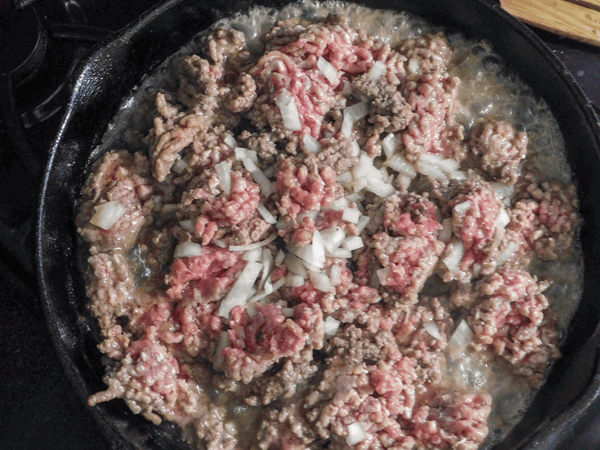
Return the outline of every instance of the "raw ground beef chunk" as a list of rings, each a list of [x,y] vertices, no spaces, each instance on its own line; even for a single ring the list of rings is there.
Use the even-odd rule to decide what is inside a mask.
[[[546,282],[533,275],[543,259],[559,267],[576,254],[577,202],[573,186],[550,181],[536,173],[536,140],[517,130],[525,125],[500,118],[498,111],[471,115],[473,77],[503,96],[486,71],[463,73],[483,62],[472,48],[414,21],[410,29],[395,25],[389,40],[371,37],[340,14],[313,20],[295,17],[279,20],[255,38],[223,25],[195,39],[190,51],[171,58],[162,72],[169,80],[152,85],[151,95],[125,135],[139,137],[134,154],[124,150],[108,151],[94,166],[86,182],[76,220],[79,233],[89,248],[87,288],[91,312],[97,317],[102,341],[98,347],[108,360],[104,390],[89,397],[90,406],[121,397],[133,412],[157,424],[166,419],[182,427],[182,437],[198,448],[213,450],[473,450],[488,445],[489,424],[507,422],[494,402],[507,399],[495,377],[499,367],[515,385],[538,386],[550,364],[559,356],[557,324]],[[107,230],[95,225],[109,201],[121,214]]]

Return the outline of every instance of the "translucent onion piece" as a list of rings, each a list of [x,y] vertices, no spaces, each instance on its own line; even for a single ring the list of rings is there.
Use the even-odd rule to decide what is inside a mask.
[[[430,177],[437,180],[442,181],[447,180],[448,176],[438,167],[434,165],[423,162],[420,159],[416,164],[416,168],[418,172],[422,174]]]
[[[402,174],[409,176],[410,178],[414,178],[417,174],[417,172],[412,164],[408,163],[402,155],[397,154],[392,156],[389,160],[385,162],[385,166],[386,166]]]
[[[310,280],[316,289],[324,292],[328,292],[331,285],[330,279],[326,274],[311,272],[309,275]]]
[[[227,134],[227,135],[224,139],[224,143],[232,149],[234,149],[237,147],[237,143],[233,135],[231,134]]]
[[[327,317],[324,322],[323,329],[325,336],[334,336],[337,332],[339,328],[340,324],[340,321],[335,319],[332,317]]]
[[[94,214],[90,220],[91,223],[105,230],[111,229],[118,220],[127,212],[127,208],[118,200],[115,200],[96,206]]]
[[[465,251],[462,242],[458,241],[448,245],[453,245],[449,255],[443,261],[446,266],[450,272],[456,272],[460,269],[460,264],[464,256]]]
[[[222,368],[223,359],[222,352],[225,348],[229,346],[230,341],[227,332],[224,331],[220,333],[219,338],[217,345],[215,349],[215,354],[213,363],[213,367],[215,370],[221,372]]]
[[[367,436],[365,432],[360,423],[356,422],[348,426],[348,435],[346,439],[346,443],[350,446],[353,446],[365,440]]]
[[[220,188],[227,194],[231,194],[231,170],[229,165],[225,160],[215,165],[215,168],[218,176]]]
[[[350,223],[357,224],[361,216],[361,214],[359,210],[351,208],[345,208],[342,215],[342,220]]]
[[[327,229],[320,232],[323,240],[325,249],[327,252],[331,252],[338,248],[342,243],[345,239],[346,235],[345,231],[340,227],[333,227],[328,229]]]
[[[297,275],[292,273],[290,273],[286,276],[286,280],[285,284],[286,286],[295,287],[303,286],[305,283],[305,277],[301,275]]]
[[[360,217],[357,223],[357,227],[360,234],[361,233],[363,232],[370,221],[371,220],[369,216],[366,216],[364,215]]]
[[[341,283],[341,279],[342,269],[339,265],[332,265],[330,268],[329,272],[329,276],[330,280],[332,286],[336,286],[340,284]]]
[[[188,166],[186,162],[185,161],[181,159],[177,159],[174,163],[172,167],[173,171],[178,174],[182,174]]]
[[[268,197],[274,192],[273,187],[271,182],[268,178],[256,165],[248,156],[242,158],[242,162],[247,170],[250,172],[254,180],[259,186],[262,193],[265,197]]]
[[[497,266],[501,266],[502,265],[513,257],[516,253],[519,247],[520,246],[516,243],[511,241],[512,242],[509,242],[504,250],[499,257],[497,261]]]
[[[426,322],[428,323],[424,323],[424,329],[433,337],[438,340],[441,340],[442,338],[441,334],[437,326],[434,322]]]
[[[321,151],[321,144],[314,137],[309,134],[306,134],[303,139],[304,147],[305,145],[306,150],[310,152],[310,153],[317,154]]]
[[[262,203],[258,203],[257,209],[266,222],[270,224],[276,224],[277,220],[270,212]]]
[[[448,344],[450,354],[453,358],[457,358],[468,346],[472,339],[473,335],[472,331],[465,320],[463,318],[452,335]]]
[[[330,84],[334,84],[338,77],[338,72],[333,65],[322,57],[317,60],[317,66],[318,68],[330,83]]]
[[[376,81],[380,79],[387,71],[387,67],[385,63],[381,61],[376,61],[369,71],[369,76],[371,80]]]
[[[501,208],[497,219],[497,227],[500,229],[504,229],[510,222],[510,217],[504,208]]]
[[[248,300],[252,295],[252,288],[263,266],[262,264],[255,262],[247,262],[237,279],[225,298],[223,299],[219,308],[218,314],[222,317],[228,318],[232,308],[236,306],[245,305]]]
[[[454,206],[453,210],[459,215],[463,215],[464,214],[471,208],[472,204],[473,203],[469,200],[466,201],[458,204]]]
[[[377,276],[379,280],[380,285],[385,286],[387,285],[387,279],[389,275],[390,269],[389,267],[385,267],[387,268],[383,268],[376,271]]]
[[[195,222],[190,219],[186,219],[188,220],[183,220],[179,222],[179,224],[182,228],[190,233],[195,233]]]
[[[275,99],[275,103],[279,107],[285,128],[292,131],[301,131],[302,126],[296,104],[293,96],[285,89],[279,93]]]
[[[387,158],[390,158],[393,154],[396,148],[396,138],[394,134],[393,133],[389,133],[383,138],[382,143],[382,147]]]
[[[201,255],[202,251],[202,246],[199,244],[191,242],[187,242],[178,244],[175,250],[174,254],[174,258],[193,257]]]
[[[274,233],[266,239],[265,240],[250,244],[243,246],[229,246],[229,250],[238,252],[242,251],[246,251],[260,248],[272,242],[278,237],[278,233]]]
[[[257,261],[261,258],[262,254],[262,249],[260,248],[254,248],[256,249],[247,250],[244,254],[242,258],[243,260],[248,261]]]
[[[354,236],[352,237],[346,238],[343,243],[343,247],[347,249],[348,250],[353,251],[363,247],[364,246],[362,238],[359,236]]]

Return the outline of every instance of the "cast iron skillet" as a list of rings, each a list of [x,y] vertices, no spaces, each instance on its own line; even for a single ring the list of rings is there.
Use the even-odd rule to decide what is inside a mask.
[[[100,340],[98,326],[87,310],[84,281],[77,262],[77,238],[74,223],[74,203],[79,194],[92,158],[92,151],[97,145],[121,102],[146,73],[150,72],[196,33],[204,29],[216,20],[247,9],[253,2],[275,7],[285,5],[285,0],[268,0],[231,2],[211,0],[171,0],[150,11],[126,28],[95,48],[94,52],[80,65],[77,77],[73,81],[71,98],[57,136],[52,146],[41,192],[37,233],[37,265],[43,305],[58,356],[81,399],[103,389],[101,356],[96,347]],[[468,36],[489,40],[511,68],[548,102],[566,139],[569,161],[576,177],[584,222],[581,235],[585,259],[585,283],[582,301],[570,328],[563,350],[565,356],[554,366],[550,376],[521,423],[495,449],[555,449],[587,419],[600,411],[600,377],[597,365],[598,325],[600,317],[600,302],[596,302],[596,293],[600,291],[600,239],[596,239],[593,232],[600,229],[600,131],[597,118],[584,95],[565,68],[530,30],[506,14],[492,0],[375,0],[367,2],[371,7],[401,9],[421,15],[438,24],[459,29]],[[190,449],[179,440],[177,427],[167,423],[157,427],[130,412],[121,400],[105,403],[89,409],[115,448],[132,449]]]

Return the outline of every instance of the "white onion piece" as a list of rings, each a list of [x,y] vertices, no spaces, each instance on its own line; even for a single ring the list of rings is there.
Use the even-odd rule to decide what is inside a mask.
[[[438,167],[430,164],[428,164],[419,160],[416,164],[416,168],[418,172],[422,174],[430,177],[437,180],[442,181],[447,180],[448,176]]]
[[[172,167],[173,171],[178,174],[182,174],[188,166],[186,162],[185,161],[181,159],[177,159],[174,163]]]
[[[514,186],[496,182],[490,182],[489,184],[491,189],[499,195],[501,199],[511,199],[514,195]]]
[[[265,240],[250,244],[243,246],[229,246],[229,250],[237,252],[246,251],[256,249],[263,247],[274,241],[278,237],[278,233],[274,233]]]
[[[385,286],[387,285],[387,279],[389,275],[390,269],[390,267],[385,267],[387,268],[383,268],[376,271],[377,277],[379,280],[380,285]]]
[[[332,317],[327,317],[324,322],[323,327],[323,331],[325,336],[334,336],[337,332],[339,328],[340,324],[340,321],[335,319]]]
[[[351,137],[353,129],[354,123],[354,121],[352,117],[349,113],[345,112],[343,114],[343,119],[341,129],[341,133],[344,137],[349,138]]]
[[[467,178],[467,176],[465,172],[461,171],[452,171],[454,172],[450,172],[449,175],[450,179],[461,181],[466,180]]]
[[[262,289],[265,283],[267,278],[270,274],[273,263],[273,256],[271,251],[267,248],[262,248],[260,260],[263,265],[263,269],[261,277],[259,283],[259,289]]]
[[[241,147],[236,147],[234,151],[236,159],[240,160],[241,161],[245,158],[249,158],[254,164],[258,164],[258,156],[256,151]]]
[[[366,434],[360,423],[356,422],[348,426],[348,435],[346,441],[349,446],[353,446],[367,439],[367,435]]]
[[[281,312],[282,314],[285,318],[289,318],[293,317],[294,313],[294,309],[292,308],[281,308]]]
[[[445,158],[435,154],[429,153],[425,153],[420,156],[420,161],[424,163],[430,164],[439,167],[443,171],[449,173],[458,170],[459,164],[456,160]]]
[[[96,206],[94,214],[90,220],[91,223],[105,230],[110,230],[118,220],[127,212],[127,208],[119,200],[115,200]]]
[[[389,133],[383,138],[382,143],[382,147],[387,158],[391,158],[396,148],[396,137],[393,133]]]
[[[357,223],[357,228],[360,234],[361,233],[363,232],[370,221],[371,220],[369,216],[364,215],[360,217]]]
[[[337,211],[345,209],[348,205],[348,200],[344,197],[342,197],[332,202],[331,205],[321,208],[324,210],[332,210]]]
[[[352,252],[346,249],[338,248],[328,253],[331,257],[348,259],[353,257],[352,256]]]
[[[504,229],[510,222],[510,217],[504,208],[501,208],[497,219],[497,227],[500,229]]]
[[[314,154],[318,154],[321,150],[322,149],[321,144],[318,142],[319,141],[309,134],[305,134],[303,141],[305,147],[307,151]]]
[[[280,266],[283,262],[285,257],[285,253],[283,250],[279,250],[276,256],[274,261],[276,265]]]
[[[417,58],[411,58],[408,62],[407,66],[408,70],[411,74],[417,74],[420,72],[420,68],[419,61]]]
[[[260,248],[254,248],[256,249],[247,250],[244,254],[242,258],[243,260],[248,261],[257,261],[261,258],[262,254],[262,249]]]
[[[276,96],[275,101],[280,111],[285,128],[292,131],[300,131],[302,127],[297,107],[294,98],[288,91],[284,89]]]
[[[285,285],[291,287],[296,287],[303,286],[305,283],[305,277],[301,275],[297,275],[292,273],[290,273],[286,276],[286,280]]]
[[[452,235],[452,218],[448,218],[443,220],[441,224],[443,226],[442,227],[439,232],[438,237],[439,240],[446,244],[450,242]]]
[[[348,171],[343,173],[338,176],[336,181],[343,186],[348,189],[351,187],[353,180],[352,174]]]
[[[202,251],[202,246],[199,244],[191,242],[187,242],[178,244],[175,250],[174,254],[174,258],[193,257],[201,255]]]
[[[371,68],[368,73],[371,80],[376,81],[380,79],[387,71],[387,67],[385,63],[381,61],[378,61],[374,63],[374,64]]]
[[[271,181],[267,177],[256,165],[249,157],[243,157],[242,161],[245,167],[251,174],[254,180],[259,186],[262,193],[265,197],[269,197],[273,192],[273,187]]]
[[[348,113],[354,122],[359,120],[365,117],[369,112],[369,104],[366,100],[355,104],[351,106],[344,108],[344,113]]]
[[[368,183],[366,189],[379,197],[386,198],[392,195],[396,192],[395,188],[390,184],[377,179],[367,179]]]
[[[352,184],[352,190],[356,193],[360,192],[362,189],[366,188],[368,184],[367,182],[367,178],[366,177],[362,177],[354,180]]]
[[[231,194],[231,170],[229,165],[225,160],[215,165],[215,167],[219,181],[219,184],[222,190],[227,194]]]
[[[463,318],[452,335],[448,344],[449,350],[452,357],[455,358],[459,356],[468,346],[472,339],[473,335],[472,331],[465,320]]]
[[[276,224],[277,220],[270,212],[262,203],[258,203],[257,209],[265,221],[270,224]]]
[[[460,264],[463,258],[465,253],[463,243],[459,241],[457,241],[448,245],[452,245],[452,248],[449,254],[443,261],[446,266],[450,272],[456,272],[460,269]]]
[[[357,141],[355,139],[353,142],[352,140],[351,147],[352,151],[350,155],[350,156],[354,157],[358,157],[360,154],[361,150],[359,145]]]
[[[384,165],[402,174],[406,175],[411,178],[416,178],[417,172],[412,164],[408,163],[402,155],[398,154],[394,155],[388,160],[384,164]]]
[[[428,323],[424,323],[424,329],[433,337],[438,340],[441,340],[442,338],[441,334],[435,322],[426,322]]]
[[[311,272],[309,275],[311,282],[316,289],[324,292],[328,292],[331,285],[330,279],[326,274],[320,273]]]
[[[326,252],[331,252],[339,247],[345,239],[346,235],[345,231],[340,227],[336,227],[338,226],[321,231],[321,237],[323,241]]]
[[[186,219],[179,222],[179,224],[182,228],[190,233],[195,233],[195,223],[194,221],[190,219]]]
[[[215,349],[215,354],[214,358],[213,367],[215,370],[221,372],[222,368],[223,359],[222,352],[225,348],[229,346],[230,341],[227,332],[224,331],[220,333],[218,342]]]
[[[341,283],[342,267],[338,265],[332,265],[329,270],[329,275],[330,281],[332,286],[336,286],[340,284]]]
[[[466,201],[458,204],[454,206],[453,210],[459,215],[463,215],[471,208],[472,204],[473,203],[469,200]]]
[[[345,208],[342,215],[342,220],[350,223],[357,224],[361,216],[361,214],[359,210],[351,208]]]
[[[286,254],[284,259],[284,263],[288,269],[291,273],[305,277],[309,274],[306,268],[301,259],[291,253]]]
[[[373,161],[366,153],[362,152],[360,154],[359,161],[358,165],[353,168],[352,171],[353,176],[357,179],[362,177],[366,177],[370,175],[377,176],[378,174],[374,171],[378,170],[373,166]]]
[[[326,259],[325,254],[325,249],[323,240],[321,235],[319,231],[315,231],[313,235],[312,245],[313,249],[313,256],[314,260],[306,260],[306,261],[319,267],[323,267]]]
[[[224,143],[229,147],[234,150],[236,149],[237,145],[237,143],[233,135],[231,134],[227,134],[227,135],[224,139]]]
[[[497,265],[500,266],[502,265],[514,256],[519,247],[517,243],[510,241],[512,242],[509,242],[504,250],[499,257],[497,261]]]
[[[229,246],[223,241],[219,239],[214,239],[212,242],[217,246],[221,248],[225,248]]]
[[[342,245],[348,250],[353,251],[363,247],[364,245],[362,238],[359,236],[352,236],[354,237],[349,237],[345,239]]]
[[[403,189],[409,190],[408,189],[412,181],[412,178],[404,174],[399,174],[398,177],[397,185],[398,185]]]
[[[317,60],[317,66],[318,68],[330,83],[330,84],[334,84],[338,77],[338,72],[333,65],[322,57]]]
[[[286,277],[283,277],[273,284],[270,283],[270,277],[268,285],[270,289],[266,289],[267,285],[265,282],[265,291],[261,293],[255,295],[249,299],[249,302],[257,302],[265,298],[285,285]]]
[[[346,194],[346,198],[349,202],[350,201],[357,203],[361,202],[363,199],[363,195],[359,193],[355,193],[347,195]],[[357,205],[358,208],[361,208],[361,204]]]
[[[247,301],[252,295],[252,288],[263,266],[262,264],[255,262],[247,262],[234,284],[227,295],[222,301],[218,312],[219,316],[228,318],[231,310],[236,306],[245,305]]]
[[[313,272],[318,273],[322,272],[322,269],[324,268],[316,266],[305,261],[302,261],[304,265],[309,272]]]

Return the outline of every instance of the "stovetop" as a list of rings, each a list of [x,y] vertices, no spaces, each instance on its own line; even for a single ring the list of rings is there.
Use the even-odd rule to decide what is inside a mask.
[[[74,393],[55,354],[38,301],[34,270],[32,234],[41,174],[51,142],[58,128],[62,111],[69,95],[68,78],[77,63],[93,45],[128,23],[154,4],[157,0],[0,0],[0,299],[0,443],[0,449],[23,450],[27,449],[64,450],[76,449],[105,450],[111,447],[91,417],[85,404]],[[564,63],[595,105],[600,109],[600,49],[535,30]],[[600,418],[568,446],[573,448],[590,449],[600,448]]]

